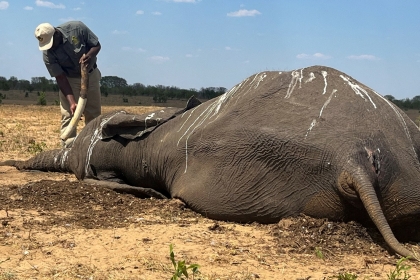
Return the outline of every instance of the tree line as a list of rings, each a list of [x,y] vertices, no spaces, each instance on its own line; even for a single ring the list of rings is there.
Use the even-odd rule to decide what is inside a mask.
[[[125,79],[115,76],[105,76],[100,79],[101,89],[102,96],[115,95],[122,95],[123,97],[140,96],[151,96],[156,103],[164,103],[169,99],[187,99],[193,95],[200,99],[211,99],[220,95],[226,92],[226,88],[222,87],[212,87],[202,88],[198,90],[193,88],[189,89],[183,89],[173,86],[162,86],[164,85],[147,86],[141,83],[136,83],[129,85]],[[4,91],[13,90],[19,90],[29,92],[37,91],[38,92],[58,92],[58,86],[55,79],[48,79],[44,77],[32,77],[31,81],[25,80],[20,80],[16,77],[12,76],[8,79],[4,77],[0,76],[0,90]],[[391,95],[385,95],[384,97],[395,104],[403,110],[413,109],[420,110],[420,95],[416,96],[411,99],[407,98],[399,100]],[[0,99],[5,96],[0,96]]]
[[[399,100],[397,99],[395,99],[395,97],[391,95],[385,95],[384,97],[395,104],[396,105],[400,108],[404,110],[412,109],[419,110],[420,112],[420,95],[418,96],[416,96],[411,99],[407,98]]]
[[[122,95],[123,97],[138,96],[151,96],[156,103],[164,103],[169,99],[187,99],[193,95],[200,99],[210,99],[218,96],[226,92],[226,88],[222,87],[212,87],[202,88],[198,90],[193,88],[187,89],[183,89],[173,86],[162,86],[164,85],[147,86],[141,83],[136,83],[129,85],[125,79],[115,76],[105,76],[100,79],[101,90],[101,94],[106,97],[109,95]],[[19,90],[29,92],[37,91],[38,92],[58,92],[59,89],[55,79],[48,79],[44,77],[32,77],[31,81],[25,80],[20,80],[16,77],[12,76],[8,79],[4,77],[0,76],[0,90],[4,91],[13,90]]]

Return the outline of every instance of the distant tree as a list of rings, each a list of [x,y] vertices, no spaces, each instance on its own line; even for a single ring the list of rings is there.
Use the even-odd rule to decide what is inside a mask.
[[[115,76],[105,76],[101,78],[100,82],[101,86],[106,87],[110,88],[108,89],[119,88],[123,88],[128,86],[128,84],[126,80],[122,78]]]
[[[9,87],[12,91],[13,90],[19,89],[18,85],[18,81],[17,77],[13,76],[11,76],[8,81]]]
[[[134,83],[132,86],[134,95],[145,95],[146,90],[146,86],[140,83]]]
[[[18,88],[21,90],[30,91],[31,87],[30,81],[26,80],[19,80],[18,83]]]
[[[108,97],[109,92],[109,88],[105,86],[101,86],[100,88],[101,92],[101,96],[102,95],[106,97]]]
[[[166,103],[167,101],[167,97],[163,92],[160,92],[156,93],[153,97],[153,101],[156,103]]]
[[[8,91],[10,88],[10,87],[6,78],[1,76],[0,77],[0,90]]]

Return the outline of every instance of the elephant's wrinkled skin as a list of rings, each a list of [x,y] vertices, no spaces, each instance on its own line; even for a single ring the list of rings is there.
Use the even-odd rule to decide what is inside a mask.
[[[401,240],[420,241],[420,230],[416,226],[420,218],[420,166],[419,161],[420,133],[417,127],[401,110],[368,87],[334,69],[318,66],[288,72],[266,71],[249,77],[221,96],[201,104],[192,98],[187,108],[180,112],[173,108],[166,108],[151,114],[133,115],[118,112],[102,116],[88,124],[78,136],[71,149],[48,151],[24,162],[8,161],[2,165],[13,165],[20,169],[32,169],[73,172],[80,180],[93,179],[117,190],[131,192],[144,196],[180,198],[192,209],[210,218],[230,221],[271,223],[301,213],[311,216],[340,220],[373,221],[392,250],[403,256],[414,255],[397,241],[395,236]]]

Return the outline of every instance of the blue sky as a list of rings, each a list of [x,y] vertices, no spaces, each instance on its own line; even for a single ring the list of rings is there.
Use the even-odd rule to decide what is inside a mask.
[[[254,73],[269,70],[292,70],[313,65],[326,65],[342,71],[384,95],[393,95],[396,99],[411,98],[420,94],[420,1],[414,0],[397,1],[361,0],[344,1],[336,0],[135,0],[106,1],[102,0],[80,1],[60,0],[44,1],[0,0],[0,75],[8,79],[12,76],[29,80],[33,77],[40,76],[50,77],[42,61],[42,56],[34,36],[34,29],[39,23],[48,22],[55,26],[70,20],[81,20],[98,36],[102,46],[98,59],[98,64],[103,76],[118,76],[127,80],[128,84],[139,83],[150,85],[176,86],[181,88],[224,87],[228,89]]]

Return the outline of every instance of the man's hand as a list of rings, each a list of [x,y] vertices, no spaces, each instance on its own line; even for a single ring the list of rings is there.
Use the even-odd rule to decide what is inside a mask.
[[[85,64],[85,68],[86,67],[88,66],[91,59],[91,55],[87,54],[85,54],[80,58],[79,63],[81,64]]]
[[[77,104],[75,103],[71,104],[70,103],[70,108],[71,116],[73,116],[77,107]]]
[[[76,109],[77,105],[72,89],[69,83],[67,78],[64,73],[60,74],[61,75],[56,76],[56,80],[59,87],[61,91],[66,98],[68,102],[69,106],[69,110],[72,116],[74,114]]]
[[[86,54],[83,54],[79,61],[80,64],[85,64],[85,67],[88,67],[89,64],[92,59],[92,58],[96,57],[99,52],[101,48],[101,46],[99,42],[98,43],[98,44],[90,49]]]

